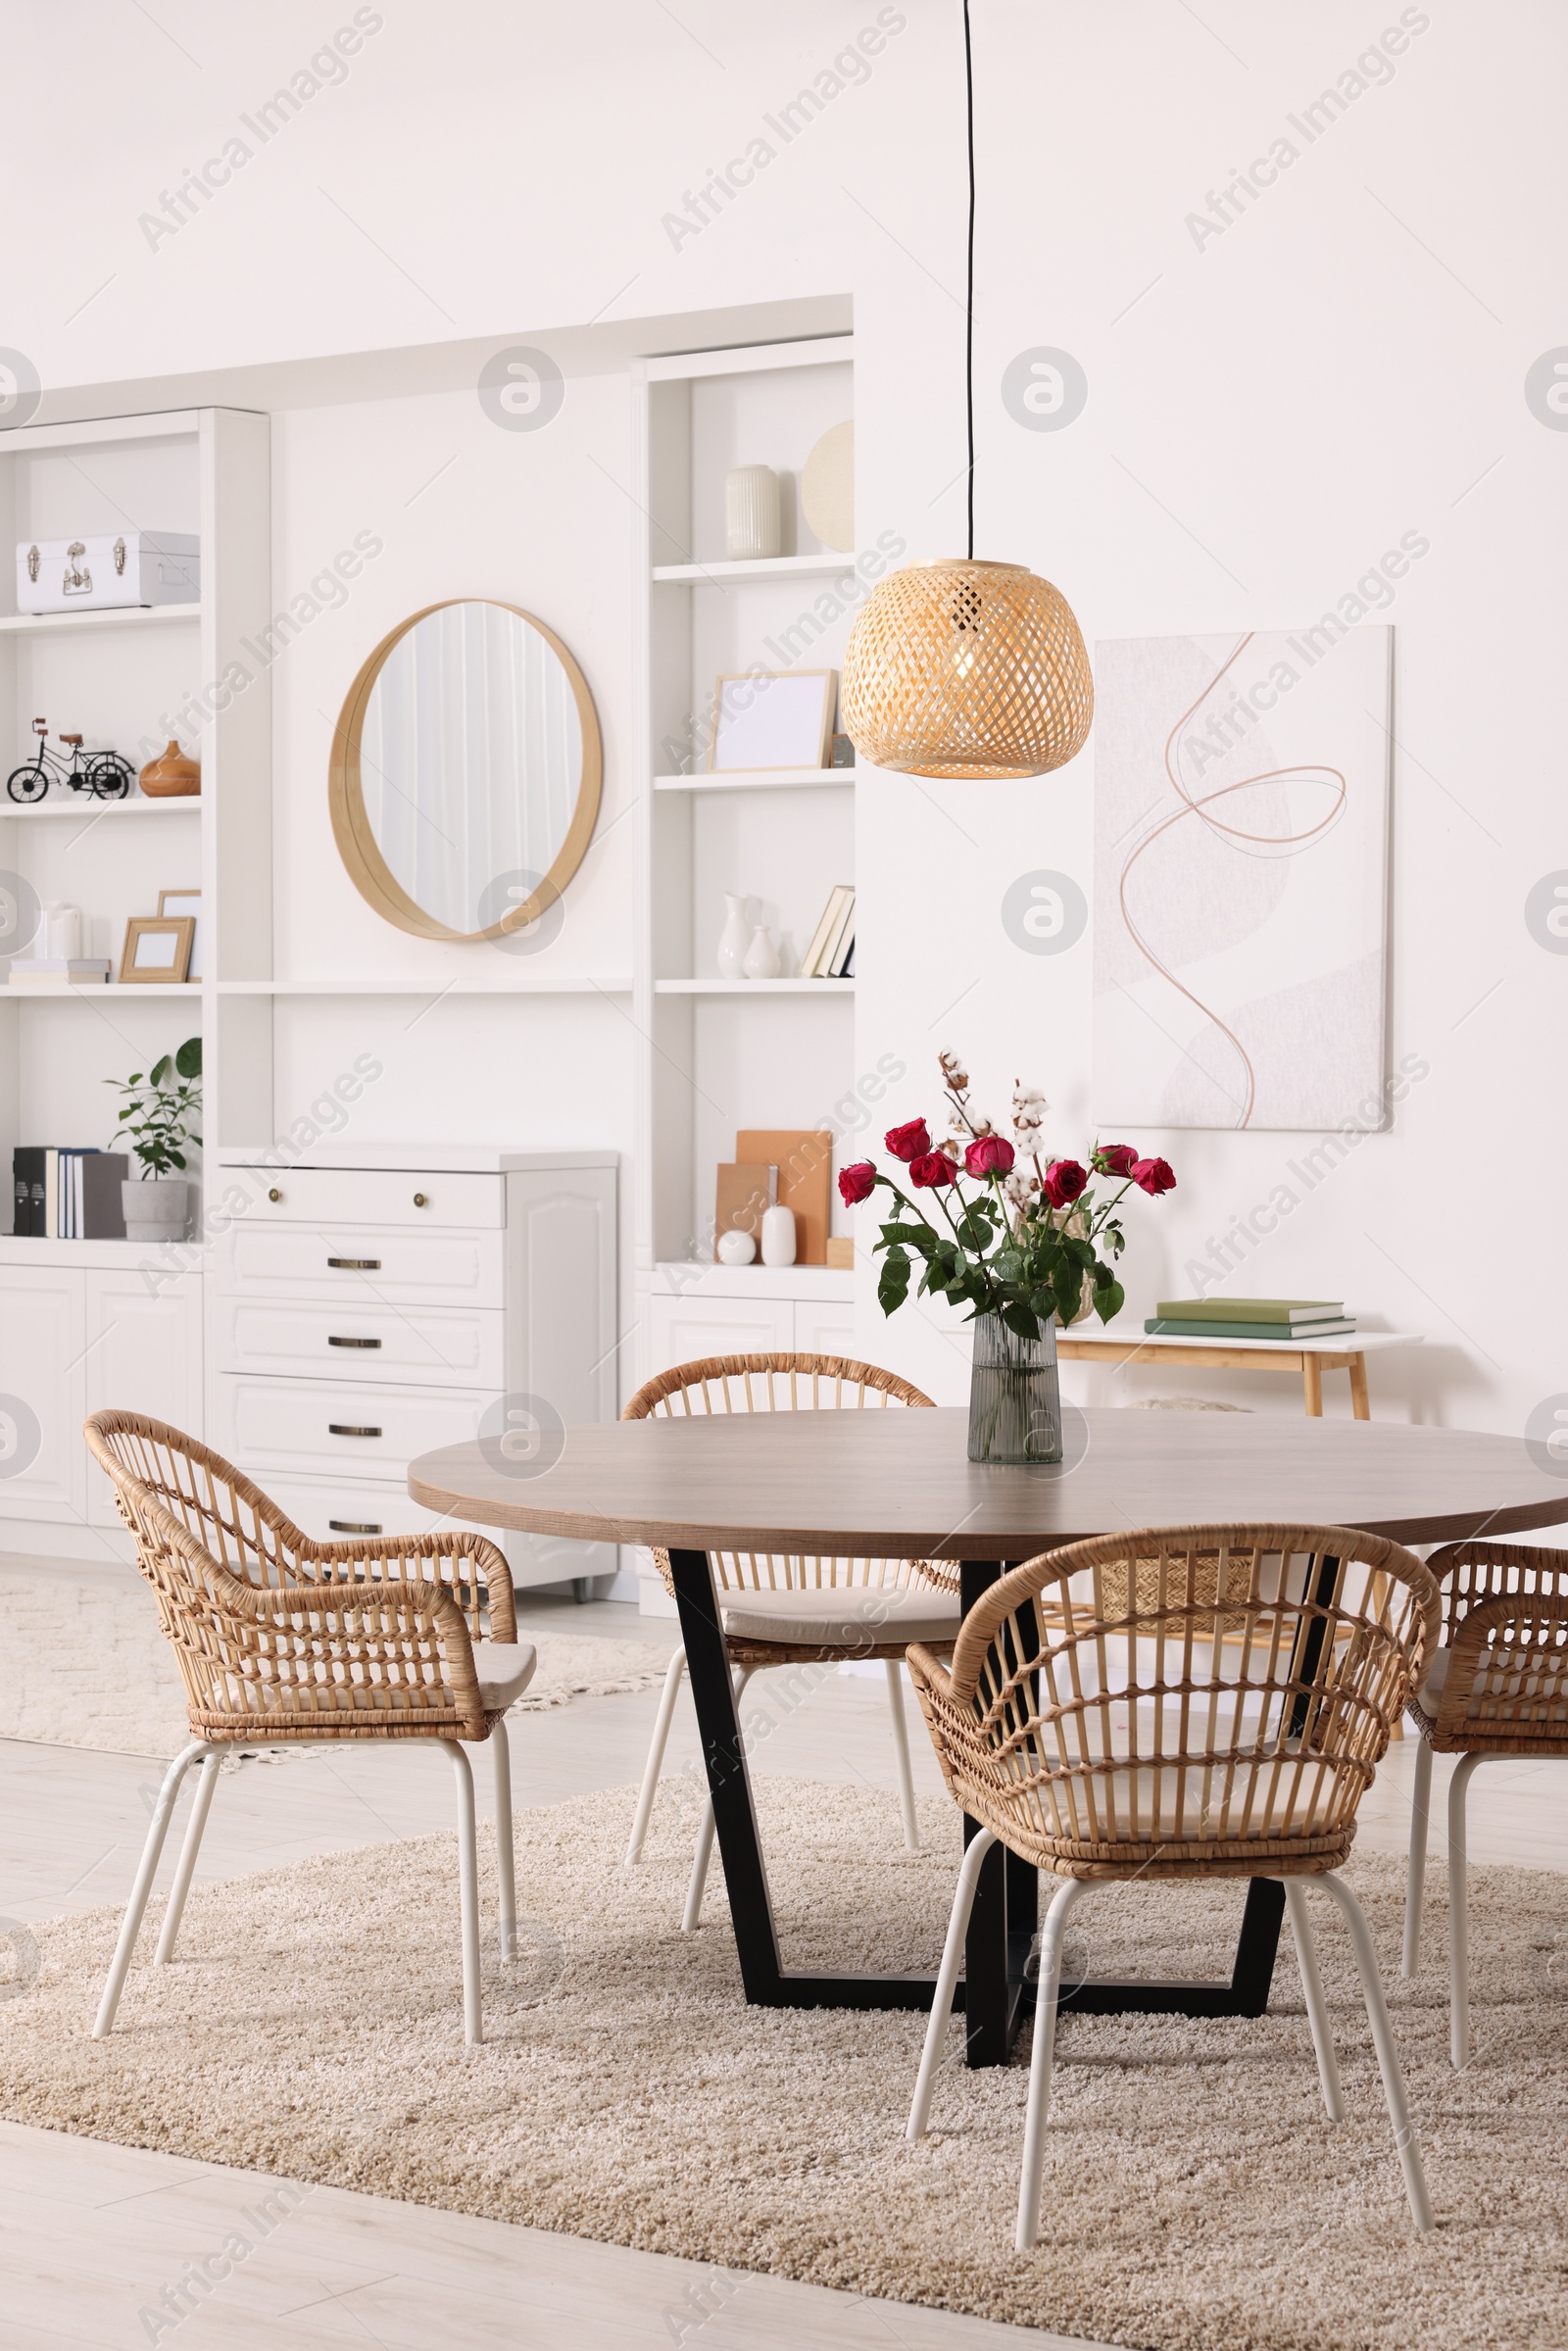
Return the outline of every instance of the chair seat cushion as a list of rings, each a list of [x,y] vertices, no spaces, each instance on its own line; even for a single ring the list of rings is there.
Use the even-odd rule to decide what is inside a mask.
[[[479,1641],[474,1644],[473,1654],[482,1702],[487,1711],[503,1711],[520,1697],[532,1680],[538,1658],[533,1645]]]
[[[961,1615],[958,1597],[923,1587],[852,1586],[758,1592],[723,1601],[724,1629],[729,1640],[860,1652],[875,1647],[904,1647],[914,1641],[945,1647],[956,1640]]]

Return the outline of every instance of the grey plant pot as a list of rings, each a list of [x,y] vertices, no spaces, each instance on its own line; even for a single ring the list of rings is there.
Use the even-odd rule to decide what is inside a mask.
[[[123,1181],[122,1189],[126,1240],[153,1244],[178,1242],[184,1238],[188,1215],[189,1183],[186,1178],[162,1177]]]

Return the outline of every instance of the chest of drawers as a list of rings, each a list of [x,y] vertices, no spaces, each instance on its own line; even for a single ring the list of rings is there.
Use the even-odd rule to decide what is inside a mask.
[[[407,1495],[407,1462],[421,1450],[505,1428],[519,1411],[549,1428],[615,1417],[616,1157],[612,1151],[522,1152],[347,1146],[286,1168],[266,1151],[220,1150],[215,1174],[233,1203],[208,1256],[209,1436],[312,1535],[418,1531],[433,1523]],[[513,1534],[504,1541],[517,1585],[558,1584],[615,1572],[614,1546]]]

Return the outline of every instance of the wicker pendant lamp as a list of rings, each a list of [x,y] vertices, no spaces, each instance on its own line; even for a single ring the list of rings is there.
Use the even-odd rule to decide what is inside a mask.
[[[874,764],[923,776],[1014,779],[1050,772],[1072,759],[1087,738],[1093,715],[1093,681],[1081,632],[1068,603],[1054,586],[1021,564],[974,559],[973,284],[975,180],[969,0],[963,0],[967,107],[969,194],[966,367],[968,453],[967,556],[912,564],[891,575],[874,589],[851,631],[842,679],[842,722],[861,757]]]

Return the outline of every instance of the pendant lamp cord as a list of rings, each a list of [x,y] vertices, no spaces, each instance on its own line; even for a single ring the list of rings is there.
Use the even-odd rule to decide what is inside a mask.
[[[963,0],[967,140],[968,197],[966,313],[967,532],[967,558],[974,561],[974,481],[975,460],[973,374],[973,339],[975,191],[974,102],[969,0]]]

